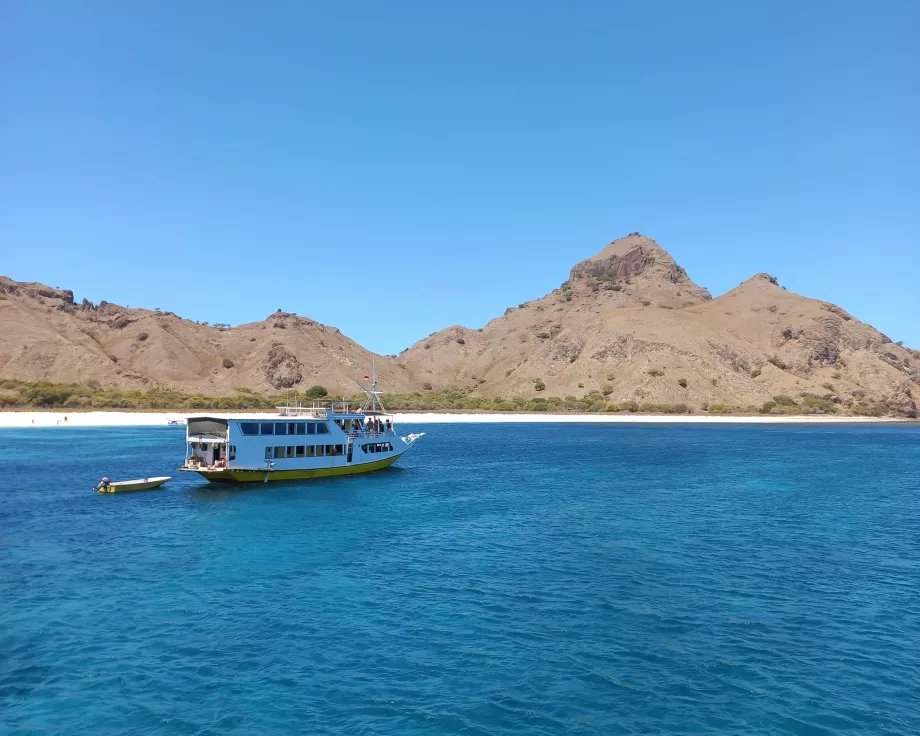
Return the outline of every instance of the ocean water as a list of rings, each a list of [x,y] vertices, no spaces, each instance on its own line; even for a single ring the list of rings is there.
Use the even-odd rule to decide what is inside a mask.
[[[98,478],[169,474],[183,455],[183,428],[0,430],[0,734],[67,734],[906,734],[920,734],[920,426],[659,426],[547,425],[434,425],[396,468],[361,477],[230,488],[177,472],[162,492],[100,496],[89,491]]]

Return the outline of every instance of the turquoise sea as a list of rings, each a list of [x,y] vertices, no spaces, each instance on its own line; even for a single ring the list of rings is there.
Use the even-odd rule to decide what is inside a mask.
[[[236,488],[208,485],[195,476],[172,472],[183,454],[184,428],[0,430],[0,734],[809,734],[920,734],[920,426],[532,425],[401,426],[428,433],[395,469],[352,478]],[[116,478],[174,474],[164,491],[103,497],[89,491],[103,473]]]

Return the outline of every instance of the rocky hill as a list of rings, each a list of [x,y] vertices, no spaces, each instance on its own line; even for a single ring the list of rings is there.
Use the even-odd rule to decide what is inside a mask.
[[[263,321],[234,327],[208,326],[181,318],[172,313],[129,308],[109,303],[75,303],[72,292],[34,283],[22,283],[0,276],[0,378],[85,384],[91,381],[104,387],[131,388],[159,387],[214,396],[229,395],[238,387],[268,394],[291,388],[303,390],[320,383],[333,394],[356,393],[355,381],[369,372],[373,354],[333,328],[293,314],[277,312]],[[406,390],[413,385],[405,369],[399,368],[391,358],[377,356],[377,370],[381,383],[390,391]]]
[[[598,255],[576,264],[560,288],[543,297],[511,309],[479,330],[453,326],[422,340],[400,356],[399,361],[417,381],[434,390],[463,386],[487,396],[582,396],[594,390],[611,402],[636,401],[686,404],[694,408],[713,406],[754,410],[777,396],[811,397],[860,414],[881,405],[885,412],[915,417],[920,355],[891,342],[886,336],[836,306],[786,291],[768,274],[759,274],[714,300],[655,241],[635,233],[609,244]]]
[[[390,393],[460,389],[475,397],[593,397],[596,403],[639,402],[690,406],[693,410],[756,411],[778,396],[848,412],[916,416],[920,377],[920,352],[908,350],[837,306],[785,291],[772,276],[760,273],[715,300],[652,239],[634,233],[607,245],[600,253],[573,266],[566,282],[546,296],[510,309],[478,330],[452,326],[421,341],[397,358],[376,356],[381,385]],[[261,322],[232,327],[199,324],[168,313],[108,304],[75,303],[72,292],[0,277],[0,378],[98,384],[118,388],[163,388],[215,396],[228,395],[241,388],[265,394],[322,384],[333,394],[352,394],[375,356],[336,329],[293,314],[277,312]]]

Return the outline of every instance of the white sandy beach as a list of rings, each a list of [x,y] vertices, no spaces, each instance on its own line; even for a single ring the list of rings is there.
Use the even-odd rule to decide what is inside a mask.
[[[824,415],[778,416],[743,416],[600,414],[498,413],[394,413],[394,419],[397,424],[464,423],[667,423],[812,424],[830,423],[841,424],[892,422],[905,421],[891,418],[857,417],[843,417]],[[209,415],[207,411],[190,413],[124,412],[98,411],[94,412],[0,412],[0,428],[50,427],[165,426],[171,420],[184,420],[189,416]],[[245,418],[251,415],[243,413],[225,415]]]

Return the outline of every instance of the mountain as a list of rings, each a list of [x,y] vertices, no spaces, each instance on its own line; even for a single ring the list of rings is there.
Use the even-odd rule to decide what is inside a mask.
[[[830,406],[854,413],[917,416],[915,395],[920,389],[920,352],[908,350],[835,305],[786,291],[768,274],[758,274],[714,300],[656,241],[633,232],[571,268],[568,279],[545,297],[511,308],[478,331],[454,325],[421,341],[396,358],[376,356],[381,386],[389,393],[457,388],[480,397],[590,397],[599,409],[609,403],[685,404],[693,409],[755,411],[778,396],[823,410]],[[333,328],[293,314],[277,312],[263,321],[234,327],[198,324],[170,313],[74,300],[72,292],[0,277],[0,378],[98,384],[104,387],[133,388],[159,387],[214,396],[227,395],[240,388],[268,394],[320,384],[336,395],[355,393],[355,379],[367,373],[374,355]]]
[[[485,396],[581,396],[597,390],[610,402],[684,403],[692,407],[759,407],[777,396],[810,397],[864,414],[879,406],[883,412],[915,417],[920,354],[903,348],[837,306],[785,291],[771,275],[758,274],[717,299],[696,284],[663,248],[650,238],[634,233],[607,245],[600,253],[575,265],[561,287],[541,298],[510,309],[478,331],[454,325],[417,343],[399,357],[398,364],[431,389],[466,388]]]
[[[105,302],[95,305],[86,300],[76,304],[72,292],[34,283],[22,283],[0,276],[0,377],[61,383],[96,382],[103,387],[132,388],[160,387],[215,396],[231,394],[237,387],[272,394],[288,388],[303,390],[320,383],[335,395],[356,393],[355,381],[369,372],[374,355],[334,328],[293,314],[279,312],[262,321],[233,327],[202,325],[167,312],[129,308]],[[399,368],[392,358],[377,356],[377,371],[382,385],[391,391],[405,390],[413,385],[405,369]]]

